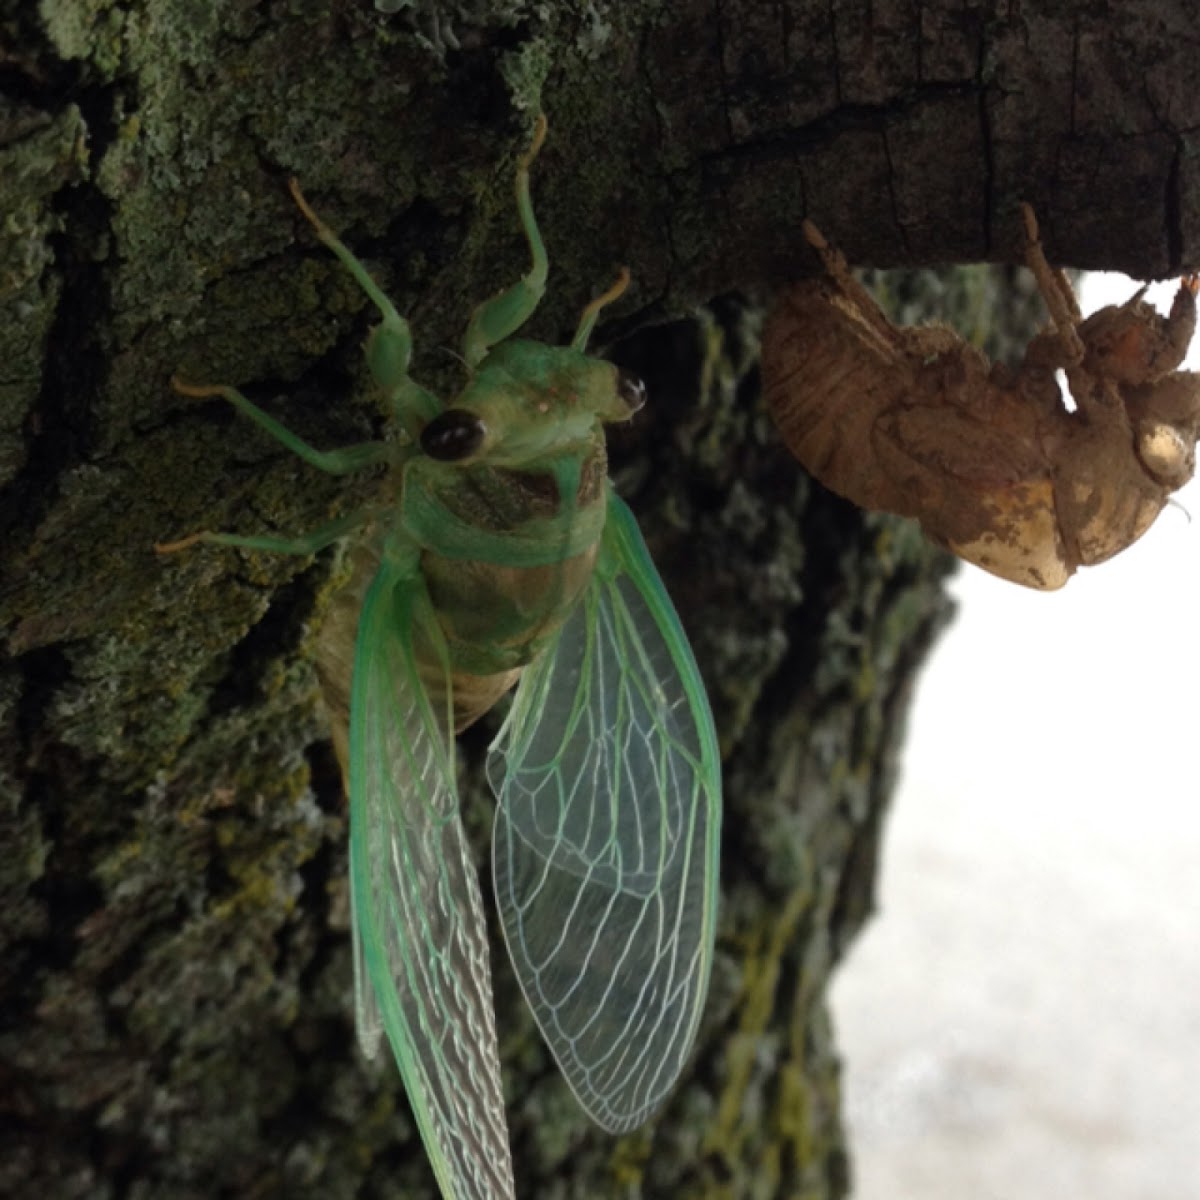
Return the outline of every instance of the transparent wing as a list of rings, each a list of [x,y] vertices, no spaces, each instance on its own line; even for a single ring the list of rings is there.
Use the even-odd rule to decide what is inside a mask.
[[[402,580],[385,564],[365,598],[356,644],[350,724],[351,874],[359,1040],[369,1056],[378,1046],[380,1029],[387,1033],[443,1195],[450,1200],[509,1200],[514,1194],[491,993],[486,930],[477,878],[459,817],[448,713],[434,711],[419,678],[413,652],[414,633],[441,643],[422,582]]]
[[[489,776],[499,801],[493,850],[498,903],[516,973],[544,1035],[581,1104],[598,1123],[616,1133],[638,1126],[664,1101],[694,1042],[707,988],[713,950],[720,814],[720,768],[711,714],[689,645],[628,508],[610,492],[601,556],[594,581],[553,645],[526,673],[489,759]]]

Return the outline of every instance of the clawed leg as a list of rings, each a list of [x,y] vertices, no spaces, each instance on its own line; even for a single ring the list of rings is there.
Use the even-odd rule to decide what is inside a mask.
[[[518,213],[531,253],[530,271],[516,283],[498,295],[482,303],[475,309],[464,338],[464,356],[470,369],[478,365],[491,347],[510,336],[530,317],[544,294],[548,271],[548,259],[532,207],[529,179],[529,170],[545,139],[547,124],[545,116],[539,113],[532,143],[519,162],[515,184]]]
[[[172,542],[155,543],[154,549],[161,554],[177,553],[196,544],[212,544],[275,553],[307,556],[315,553],[359,528],[377,516],[379,509],[369,508],[358,511],[305,534],[290,538],[266,536],[247,536],[217,532],[201,531]]]
[[[1104,309],[1088,321],[1085,331],[1089,354],[1101,364],[1104,370],[1122,383],[1143,384],[1157,380],[1178,367],[1187,355],[1197,324],[1196,300],[1197,276],[1189,275],[1181,278],[1168,316],[1163,316],[1143,300],[1148,284],[1121,305]]]
[[[288,182],[293,198],[319,239],[336,255],[378,309],[383,320],[373,331],[367,346],[368,363],[374,377],[392,399],[412,446],[424,424],[442,409],[438,401],[411,380],[407,373],[411,352],[411,336],[408,325],[369,274],[364,266],[315,214],[294,179]],[[219,396],[311,466],[337,476],[385,462],[402,463],[411,450],[397,443],[367,442],[331,451],[321,451],[310,445],[230,385],[191,385],[173,377],[171,386],[182,395],[197,398]],[[178,552],[200,542],[276,553],[310,555],[377,517],[378,508],[365,508],[299,537],[250,536],[204,531],[175,541],[156,544],[155,549],[163,554]]]
[[[1197,317],[1197,294],[1200,289],[1200,275],[1190,273],[1181,278],[1167,321],[1167,338],[1172,351],[1165,359],[1160,369],[1175,369],[1186,356],[1196,329]]]
[[[372,330],[365,348],[366,359],[373,379],[389,399],[396,417],[412,441],[416,441],[423,426],[442,410],[438,400],[413,381],[408,374],[412,348],[411,332],[408,324],[359,260],[314,212],[293,177],[289,182],[289,189],[296,204],[312,226],[319,240],[334,253],[378,310],[382,319]]]
[[[603,293],[591,301],[583,310],[578,327],[571,343],[571,348],[582,353],[585,349],[598,315],[602,308],[618,299],[626,290],[630,281],[630,273],[627,267],[622,267],[616,281]]]
[[[335,475],[347,474],[384,461],[393,455],[391,448],[385,442],[367,442],[332,451],[320,451],[304,441],[232,387],[224,385],[190,385],[175,377],[171,380],[173,389],[183,395],[196,398],[220,396],[304,461],[324,472]]]
[[[1063,343],[1068,363],[1073,364],[1081,362],[1084,355],[1084,348],[1078,332],[1078,324],[1083,320],[1076,296],[1068,278],[1062,270],[1051,267],[1044,255],[1036,218],[1031,206],[1024,202],[1021,206],[1025,228],[1027,265],[1034,275],[1047,308]]]
[[[805,238],[818,254],[827,273],[847,297],[855,304],[860,314],[879,334],[889,345],[897,341],[897,331],[868,289],[855,279],[843,254],[828,242],[812,220],[806,218],[801,225]]]

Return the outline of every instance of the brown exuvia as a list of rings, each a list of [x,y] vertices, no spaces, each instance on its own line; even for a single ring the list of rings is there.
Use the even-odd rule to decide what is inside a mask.
[[[974,564],[1014,582],[1045,590],[1061,587],[1078,566],[1102,562],[1130,545],[1148,529],[1172,493],[1192,477],[1200,419],[1200,374],[1177,370],[1195,331],[1197,276],[1183,278],[1167,318],[1143,301],[1144,287],[1123,305],[1106,307],[1084,321],[1068,278],[1046,262],[1032,210],[1023,205],[1028,260],[1051,316],[1051,325],[1034,337],[1016,371],[994,363],[947,327],[895,327],[849,271],[845,260],[807,220],[804,236],[820,255],[827,275],[793,286],[780,296],[763,332],[763,388],[775,422],[794,456],[823,484],[861,506],[917,519],[928,536]],[[1077,410],[1068,412],[1054,376],[1059,368],[1065,372]]]

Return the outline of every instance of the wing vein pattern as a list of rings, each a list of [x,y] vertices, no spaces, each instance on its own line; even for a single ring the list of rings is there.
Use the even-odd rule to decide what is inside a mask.
[[[678,1075],[696,1037],[711,966],[715,923],[721,775],[711,715],[692,652],[630,512],[610,490],[600,561],[589,589],[553,644],[525,673],[489,761],[489,775],[499,803],[492,851],[497,900],[516,973],[545,1037],[582,1106],[605,1128],[619,1133],[640,1125],[661,1105]]]
[[[459,816],[451,729],[447,712],[434,712],[417,671],[413,639],[436,647],[443,644],[421,578],[404,575],[384,562],[364,602],[356,647],[350,728],[351,878],[359,1042],[370,1057],[378,1048],[380,1029],[387,1033],[443,1195],[454,1200],[508,1200],[515,1195],[499,1066],[485,921],[477,876]]]

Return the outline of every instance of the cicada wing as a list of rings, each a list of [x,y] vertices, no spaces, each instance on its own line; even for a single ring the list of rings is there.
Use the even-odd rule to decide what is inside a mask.
[[[539,1025],[580,1103],[598,1123],[616,1133],[636,1127],[658,1108],[675,1082],[694,1042],[705,998],[713,953],[720,825],[720,764],[711,714],[691,648],[628,508],[610,492],[600,559],[594,580],[551,648],[526,672],[489,758],[489,776],[499,801],[492,857],[498,904],[516,973]]]
[[[351,885],[356,944],[356,981],[361,1044],[369,1054],[382,1026],[391,1044],[428,1153],[444,1196],[458,1200],[503,1200],[514,1195],[491,992],[486,928],[477,877],[459,816],[449,713],[435,711],[418,676],[413,640],[419,636],[436,646],[442,644],[422,581],[404,579],[385,564],[365,598],[356,644],[350,721]]]
[[[373,1062],[378,1058],[384,1030],[383,1019],[373,986],[367,972],[362,932],[357,913],[357,889],[352,886],[350,895],[352,923],[354,934],[352,938],[355,999],[355,1024],[358,1044],[362,1053],[367,1060]]]

